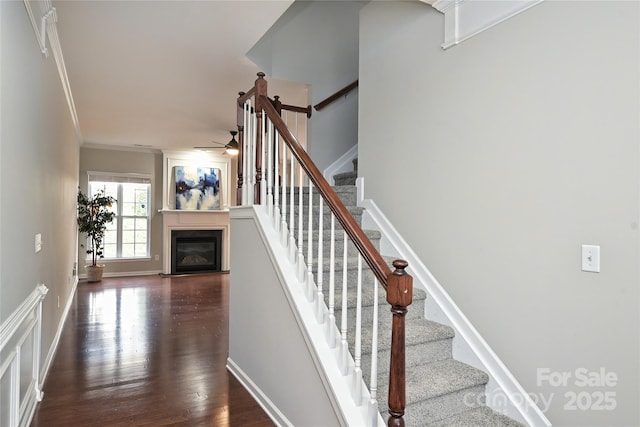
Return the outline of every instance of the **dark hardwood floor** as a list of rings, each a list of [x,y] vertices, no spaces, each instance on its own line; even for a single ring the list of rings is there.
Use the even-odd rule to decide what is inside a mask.
[[[44,398],[37,408],[31,427],[85,426],[274,426],[269,418],[225,366],[228,353],[228,297],[229,277],[226,273],[166,278],[152,276],[104,279],[99,285],[80,282],[59,343],[58,349],[44,385]]]

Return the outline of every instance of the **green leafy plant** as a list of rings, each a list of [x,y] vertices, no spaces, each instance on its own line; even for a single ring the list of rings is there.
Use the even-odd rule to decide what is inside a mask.
[[[86,196],[79,188],[77,198],[77,205],[78,214],[77,221],[80,233],[86,233],[90,240],[86,253],[92,255],[92,266],[96,267],[98,258],[103,258],[103,252],[104,236],[107,228],[107,224],[111,223],[115,217],[115,213],[109,209],[116,201],[113,197],[106,196],[102,190],[98,191],[93,197]]]

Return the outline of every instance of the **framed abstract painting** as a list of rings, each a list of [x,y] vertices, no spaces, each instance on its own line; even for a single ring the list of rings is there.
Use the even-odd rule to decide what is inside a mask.
[[[180,166],[175,166],[174,170],[176,194],[176,210],[220,210],[220,169],[208,167]]]

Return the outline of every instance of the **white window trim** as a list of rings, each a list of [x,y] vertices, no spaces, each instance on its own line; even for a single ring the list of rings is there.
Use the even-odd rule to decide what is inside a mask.
[[[142,183],[150,185],[148,199],[148,206],[147,227],[148,233],[146,255],[139,257],[105,257],[101,259],[101,262],[143,261],[151,259],[151,220],[153,205],[152,195],[153,191],[152,184],[153,175],[140,173],[124,173],[97,171],[87,171],[87,194],[92,181],[97,181],[127,183]],[[118,234],[117,241],[120,243],[122,239],[120,226],[118,228]],[[92,258],[87,253],[87,259]],[[123,218],[122,214],[117,216]]]

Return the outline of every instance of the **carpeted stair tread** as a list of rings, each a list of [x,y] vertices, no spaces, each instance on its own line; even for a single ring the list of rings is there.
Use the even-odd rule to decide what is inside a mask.
[[[421,365],[452,358],[452,339],[454,335],[453,329],[447,326],[421,318],[415,318],[406,320],[406,351],[405,356],[407,365]],[[377,357],[379,362],[378,369],[378,377],[388,375],[389,369],[388,361],[390,356],[391,344],[391,331],[392,319],[390,315],[382,318],[379,327]],[[369,383],[371,360],[371,330],[367,328],[362,330],[362,364],[365,381]],[[355,328],[351,328],[348,335],[349,347],[352,352],[354,351],[354,332]]]
[[[421,318],[407,319],[405,329],[405,334],[407,346],[417,345],[430,342],[453,338],[455,334],[454,330],[448,326]],[[378,350],[389,349],[391,346],[392,317],[389,312],[386,322],[380,322],[379,329],[379,337]],[[362,329],[362,344],[363,354],[371,349],[372,333],[370,328]]]
[[[496,412],[485,406],[473,409],[437,422],[430,424],[430,427],[477,427],[481,426],[492,427],[524,427],[524,425],[506,416]]]
[[[423,365],[411,366],[406,366],[406,397],[407,405],[413,404],[421,401],[453,393],[478,386],[483,386],[488,382],[489,378],[487,374],[482,371],[453,359],[448,359]],[[380,385],[379,390],[388,390],[388,380],[383,377]]]

